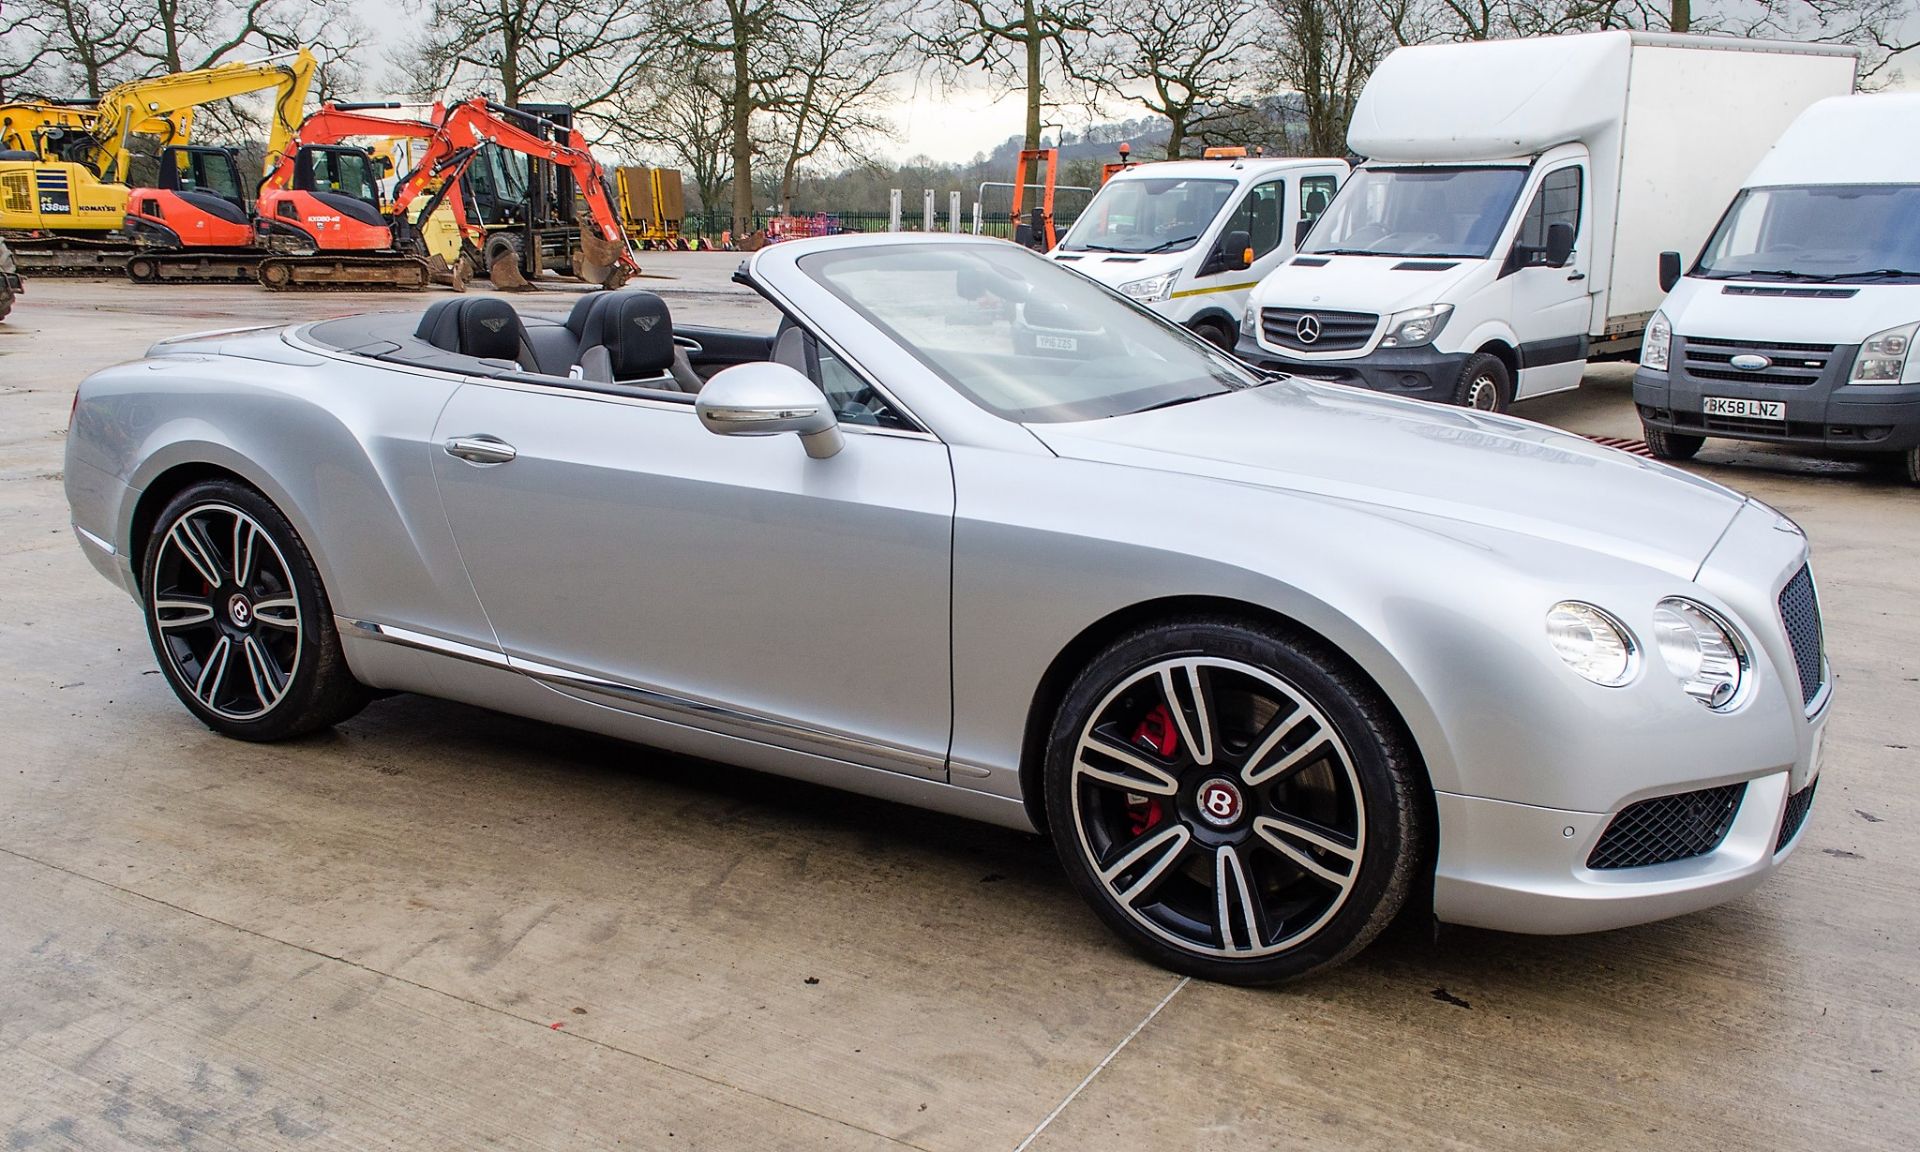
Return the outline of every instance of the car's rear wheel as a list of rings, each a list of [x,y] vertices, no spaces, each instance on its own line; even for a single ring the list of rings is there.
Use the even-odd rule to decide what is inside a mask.
[[[1421,775],[1396,719],[1371,685],[1311,637],[1224,620],[1203,619],[1145,627],[1108,646],[1073,682],[1054,720],[1045,765],[1049,829],[1069,876],[1105,922],[1149,958],[1178,972],[1231,983],[1258,984],[1294,979],[1351,957],[1389,923],[1405,901],[1424,847],[1423,808],[1416,800]]]
[[[164,676],[188,709],[216,731],[243,739],[271,742],[339,723],[364,707],[370,695],[348,671],[325,592],[309,554],[285,517],[255,490],[231,481],[215,480],[193,484],[173,498],[159,516],[146,545],[141,584],[150,640]]]
[[[1643,425],[1643,438],[1653,456],[1664,461],[1683,461],[1692,459],[1704,447],[1705,437],[1688,435]]]

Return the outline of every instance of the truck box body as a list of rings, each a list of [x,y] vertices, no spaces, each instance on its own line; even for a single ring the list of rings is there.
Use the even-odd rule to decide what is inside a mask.
[[[1585,335],[1578,359],[1532,366],[1512,347],[1508,356],[1520,397],[1574,385],[1586,353],[1630,348],[1659,302],[1658,253],[1698,249],[1740,180],[1796,115],[1818,99],[1852,91],[1858,56],[1851,48],[1621,31],[1568,36],[1408,47],[1393,52],[1367,81],[1350,125],[1349,144],[1371,169],[1507,166],[1528,168],[1531,179],[1507,208],[1517,219],[1531,204],[1544,166],[1574,164],[1581,168],[1582,206],[1576,253],[1567,275],[1585,288],[1586,300],[1548,301],[1574,319],[1556,341]],[[1527,309],[1529,293],[1501,280],[1546,276],[1537,264],[1452,278],[1444,290],[1455,311],[1441,332],[1459,341],[1470,321],[1484,343],[1500,341],[1496,312]],[[1378,300],[1346,295],[1335,307],[1350,315],[1389,314],[1408,303],[1398,288],[1412,273],[1387,278],[1355,269]],[[1296,309],[1312,303],[1314,278],[1284,265],[1255,294],[1261,303]],[[1481,307],[1453,296],[1493,290],[1512,298]],[[1263,349],[1289,359],[1313,354],[1281,344]],[[1503,246],[1483,259],[1496,265],[1511,252]],[[1521,224],[1513,218],[1499,234],[1510,238]],[[1305,246],[1308,252],[1324,238],[1324,225]],[[1368,256],[1331,257],[1334,266]],[[1451,381],[1430,380],[1434,393]]]

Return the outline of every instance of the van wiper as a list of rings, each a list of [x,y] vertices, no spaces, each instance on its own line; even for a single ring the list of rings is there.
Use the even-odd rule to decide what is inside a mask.
[[[1345,255],[1368,256],[1398,255],[1359,249],[1343,248],[1332,248],[1299,253],[1303,255]]]
[[[1799,281],[1821,281],[1828,278],[1816,274],[1784,269],[1754,269],[1744,271],[1707,274],[1705,278],[1718,280],[1741,279],[1760,277],[1771,277]]]
[[[1883,278],[1904,277],[1920,277],[1920,271],[1907,270],[1894,268],[1884,268],[1880,269],[1867,270],[1834,274],[1823,279],[1833,281],[1877,277]]]
[[[1198,240],[1200,236],[1197,234],[1166,241],[1162,243],[1139,251],[1140,254],[1147,254],[1165,251],[1177,245],[1190,244]]]

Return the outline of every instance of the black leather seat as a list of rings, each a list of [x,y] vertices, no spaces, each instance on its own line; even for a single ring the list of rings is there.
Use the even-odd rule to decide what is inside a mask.
[[[680,347],[674,342],[670,309],[658,295],[643,291],[617,291],[597,294],[581,332],[578,364],[582,379],[594,382],[640,383],[663,390],[697,393],[703,382]]]
[[[466,356],[512,362],[525,371],[539,371],[538,359],[527,338],[525,328],[513,307],[505,301],[492,297],[456,297],[436,302],[425,311],[415,332],[415,336],[438,348]]]

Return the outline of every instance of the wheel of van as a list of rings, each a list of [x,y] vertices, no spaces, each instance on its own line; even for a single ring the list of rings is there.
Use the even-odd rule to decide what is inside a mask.
[[[1283,630],[1225,619],[1201,618],[1146,626],[1110,644],[1076,676],[1053,720],[1043,767],[1049,830],[1069,879],[1107,925],[1149,959],[1177,972],[1233,984],[1262,984],[1294,979],[1343,961],[1359,951],[1392,920],[1406,900],[1426,838],[1417,762],[1394,715],[1372,686],[1316,640]]]
[[[1462,370],[1453,399],[1455,405],[1487,412],[1506,412],[1513,398],[1512,380],[1505,363],[1492,354],[1480,353],[1469,358]]]
[[[258,492],[231,480],[196,483],[174,497],[160,514],[145,545],[141,586],[150,641],[164,677],[188,710],[219,733],[251,741],[276,741],[331,726],[357,713],[372,696],[349,672],[326,594],[307,549],[283,515]]]
[[[1905,452],[1902,456],[1902,471],[1904,479],[1909,485],[1920,486],[1920,446]]]
[[[1226,324],[1216,319],[1201,320],[1192,326],[1192,331],[1211,344],[1226,352],[1233,353],[1237,340],[1237,333],[1230,330]]]
[[[1664,461],[1683,461],[1693,459],[1704,445],[1706,437],[1688,435],[1643,425],[1643,438],[1653,456]]]

